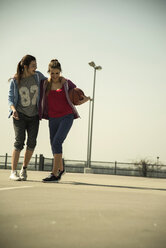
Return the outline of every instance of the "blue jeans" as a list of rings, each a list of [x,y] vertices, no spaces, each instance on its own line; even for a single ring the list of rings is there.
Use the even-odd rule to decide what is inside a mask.
[[[62,153],[62,145],[73,123],[74,116],[73,114],[69,114],[62,117],[56,118],[49,117],[49,123],[50,141],[53,155]]]

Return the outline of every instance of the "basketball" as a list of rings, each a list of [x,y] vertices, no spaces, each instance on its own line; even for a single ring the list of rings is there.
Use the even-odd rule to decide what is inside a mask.
[[[84,93],[81,89],[77,88],[72,88],[74,89],[70,89],[69,92],[69,97],[71,101],[74,105],[78,105],[78,102],[81,100],[83,100]]]

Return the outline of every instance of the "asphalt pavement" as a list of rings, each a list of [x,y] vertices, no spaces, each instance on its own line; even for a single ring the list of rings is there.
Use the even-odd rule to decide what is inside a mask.
[[[162,179],[135,177],[109,175],[89,174],[67,173],[64,175],[59,183],[42,183],[42,178],[48,175],[48,172],[28,171],[28,181],[14,182],[9,179],[10,170],[0,170],[0,247],[5,248],[49,248],[53,247],[60,248],[166,248],[166,179]]]

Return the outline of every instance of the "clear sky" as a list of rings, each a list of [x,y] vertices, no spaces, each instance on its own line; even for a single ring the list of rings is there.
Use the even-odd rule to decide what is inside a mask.
[[[38,70],[47,76],[47,67],[50,60],[56,57],[61,63],[64,76],[70,79],[88,95],[92,96],[93,82],[93,68],[87,64],[92,60],[102,66],[102,70],[97,72],[95,98],[92,150],[92,161],[111,161],[132,162],[144,158],[155,161],[158,155],[161,162],[166,163],[166,31],[166,0],[105,0],[101,1],[77,0],[52,0],[46,1],[0,0],[0,61],[1,75],[0,79],[1,87],[0,93],[1,105],[1,123],[0,134],[1,142],[0,155],[12,152],[14,140],[14,133],[12,125],[12,118],[8,119],[8,107],[7,98],[9,86],[8,79],[15,73],[17,64],[25,54],[31,54],[37,58]],[[82,118],[75,121],[64,145],[64,159],[86,160],[89,104],[85,103],[77,108]],[[49,141],[48,122],[43,119],[40,124],[40,129],[35,154],[43,154],[47,157],[52,157]]]

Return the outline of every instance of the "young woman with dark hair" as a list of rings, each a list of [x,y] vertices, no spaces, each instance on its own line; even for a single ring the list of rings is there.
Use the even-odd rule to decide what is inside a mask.
[[[70,100],[68,93],[69,89],[75,88],[77,86],[69,80],[63,80],[60,76],[61,70],[61,65],[58,60],[54,59],[49,63],[48,72],[50,76],[48,80],[43,80],[41,83],[41,90],[40,88],[41,95],[40,99],[41,99],[40,109],[39,114],[40,118],[44,118],[49,120],[49,124],[50,140],[52,151],[54,157],[54,161],[52,173],[47,177],[43,179],[43,182],[56,182],[60,180],[64,170],[62,158],[62,145],[67,136],[70,129],[73,123],[74,119],[80,117],[75,107]],[[82,104],[88,101],[91,98],[84,96],[83,99],[78,104]]]
[[[12,116],[13,118],[13,123],[15,134],[15,140],[13,154],[12,153],[11,170],[10,179],[15,180],[27,180],[27,167],[30,160],[32,156],[36,143],[39,125],[39,121],[38,108],[40,92],[40,81],[47,78],[40,72],[36,71],[37,67],[36,58],[31,55],[25,55],[17,65],[17,71],[14,77],[10,81],[10,86],[8,98],[8,102],[10,107],[10,112],[9,117]],[[20,172],[19,177],[17,174],[17,166],[19,159],[21,150],[23,149],[26,136],[27,132],[27,146],[24,157],[23,165]]]

